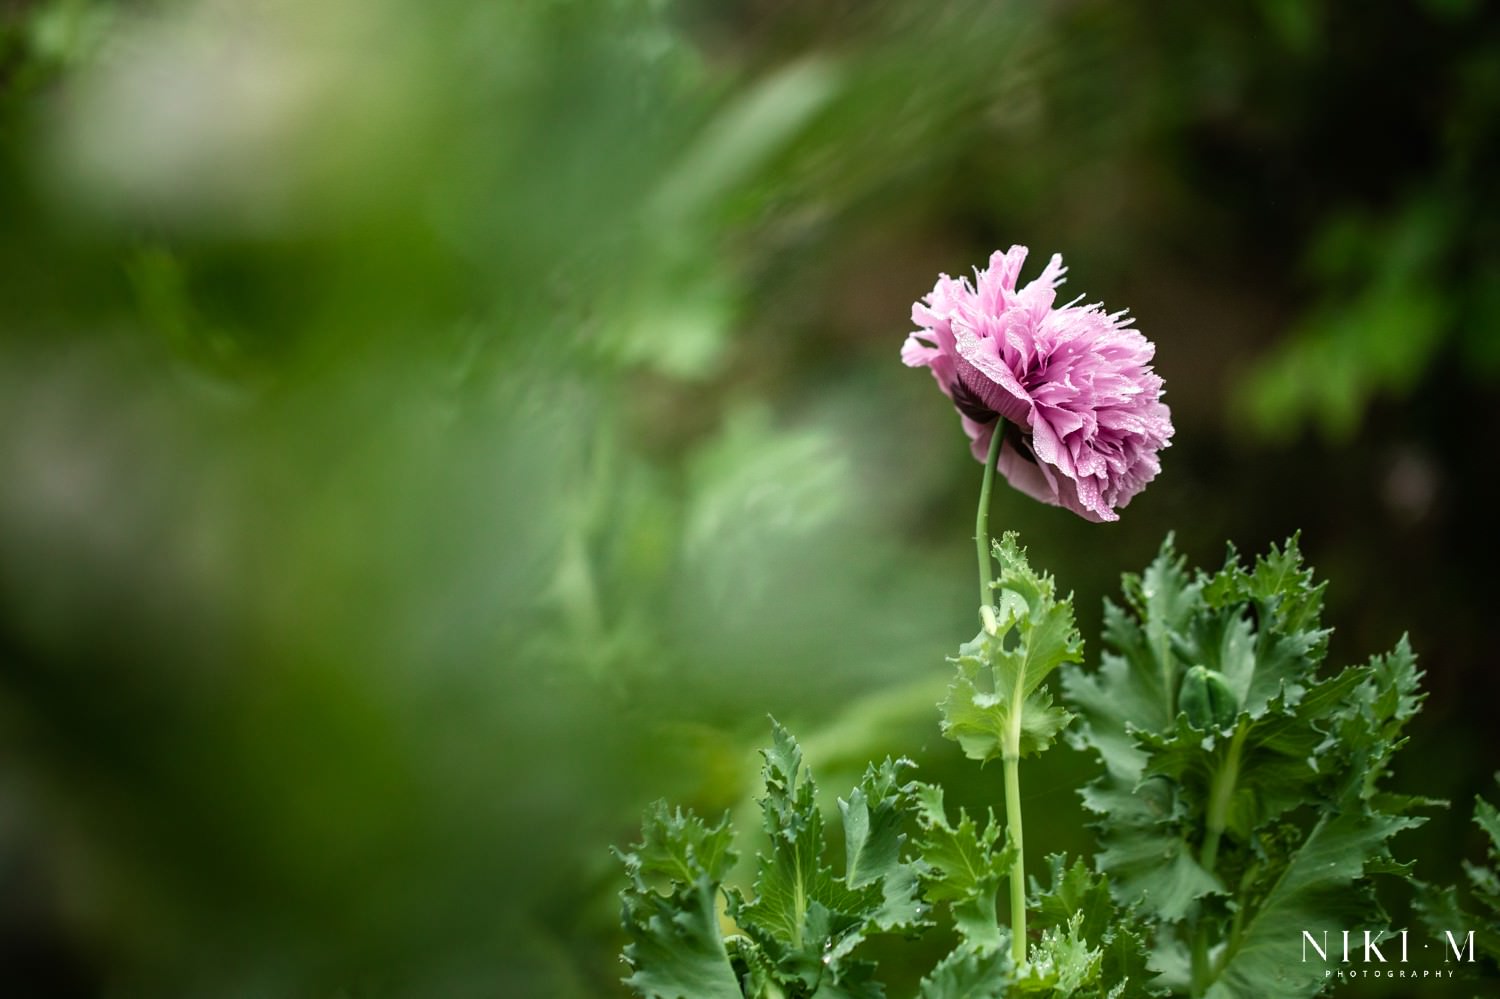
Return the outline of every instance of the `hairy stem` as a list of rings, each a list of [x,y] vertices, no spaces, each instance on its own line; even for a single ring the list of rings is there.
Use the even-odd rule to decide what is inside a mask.
[[[991,564],[993,557],[991,551],[991,538],[988,527],[990,500],[995,468],[1004,430],[1004,419],[998,416],[993,431],[984,470],[976,518],[975,539],[979,570],[981,607],[991,605],[993,580]]]

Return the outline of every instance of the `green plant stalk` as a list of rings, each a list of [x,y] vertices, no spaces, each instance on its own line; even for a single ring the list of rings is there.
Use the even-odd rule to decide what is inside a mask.
[[[1208,951],[1207,936],[1207,928],[1200,918],[1194,923],[1191,959],[1190,996],[1194,999],[1201,999],[1204,993],[1210,978],[1207,955]]]
[[[1200,855],[1200,865],[1211,874],[1215,873],[1218,851],[1238,777],[1244,742],[1248,728],[1242,721],[1235,729],[1222,767],[1217,771],[1211,784],[1209,806],[1207,811],[1205,840]],[[1206,925],[1199,924],[1195,927],[1192,954],[1192,997],[1202,996],[1220,969],[1210,967],[1207,955]],[[1242,910],[1236,914],[1233,937],[1237,940],[1239,921],[1243,914]]]
[[[1005,425],[1004,418],[997,417],[984,469],[976,519],[975,539],[980,581],[980,607],[990,606],[992,602],[993,577],[991,565],[992,557],[991,550],[992,540],[988,529],[990,499],[996,463]]]
[[[1015,703],[1012,716],[1016,721],[1007,737],[1003,761],[1003,770],[1008,835],[1016,851],[1009,881],[1011,909],[1012,955],[1017,967],[1024,966],[1027,952],[1023,833],[1019,786],[1020,703]],[[986,459],[976,520],[975,537],[980,579],[981,619],[987,627],[993,628],[993,618],[986,619],[983,609],[993,605],[992,540],[988,525],[990,500],[998,454],[1003,439],[1004,419],[997,417]]]
[[[1238,778],[1244,741],[1248,728],[1242,723],[1237,726],[1229,747],[1223,767],[1216,773],[1211,786],[1210,799],[1206,819],[1206,836],[1200,856],[1200,864],[1210,874],[1214,873],[1220,840],[1227,821],[1228,812]]]
[[[1007,829],[1009,837],[1015,848],[1015,855],[1009,879],[1011,910],[1012,956],[1017,968],[1025,966],[1027,953],[1026,924],[1026,910],[1022,832],[1022,817],[1018,777],[1019,755],[1008,751],[1003,759],[1006,802]]]

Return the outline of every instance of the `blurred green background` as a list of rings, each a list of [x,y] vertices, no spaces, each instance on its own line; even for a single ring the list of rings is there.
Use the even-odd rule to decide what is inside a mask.
[[[1469,805],[1499,766],[1494,503],[1486,488],[1500,434],[1500,9],[1472,0],[1348,4],[1287,0],[1227,4],[729,0],[319,0],[0,0],[0,994],[22,996],[619,996],[618,868],[608,846],[632,840],[641,805],[662,795],[712,813],[746,807],[771,713],[802,737],[830,800],[871,757],[907,753],[963,803],[999,801],[999,773],[977,771],[936,734],[945,655],[974,633],[972,515],[980,469],[931,378],[898,363],[912,300],[1014,242],[1067,256],[1070,293],[1130,310],[1157,348],[1178,432],[1159,479],[1113,525],[1097,526],[1005,491],[993,512],[1076,597],[1092,654],[1101,599],[1172,530],[1196,563],[1217,566],[1227,540],[1252,553],[1296,530],[1329,589],[1334,663],[1362,660],[1410,630],[1432,693],[1393,783],[1455,804],[1399,843],[1429,880],[1452,880],[1480,848]],[[1093,765],[1066,747],[1023,769],[1029,842],[1086,854],[1093,843],[1074,791]]]

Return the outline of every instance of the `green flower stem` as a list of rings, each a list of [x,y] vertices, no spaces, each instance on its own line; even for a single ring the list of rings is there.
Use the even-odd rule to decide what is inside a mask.
[[[1027,952],[1024,859],[1019,782],[1019,726],[1009,734],[1003,760],[1003,768],[1008,835],[1016,851],[1009,881],[1011,909],[1012,954],[1017,967],[1025,965]],[[975,538],[980,580],[981,620],[989,629],[994,627],[993,615],[986,615],[985,610],[993,605],[992,540],[988,525],[991,492],[1005,425],[1004,419],[997,417],[986,459],[976,520]],[[1012,716],[1020,721],[1020,704],[1017,704]]]
[[[1013,960],[1018,968],[1025,966],[1027,953],[1026,922],[1026,909],[1022,831],[1022,817],[1018,777],[1019,756],[1007,753],[1003,759],[1008,833],[1016,852],[1009,881],[1011,910],[1012,948]]]
[[[1005,422],[1003,418],[997,417],[985,465],[976,518],[975,538],[980,580],[980,607],[991,605],[993,580],[991,564],[992,560],[991,548],[992,542],[988,527],[990,500],[995,468],[1002,439]]]

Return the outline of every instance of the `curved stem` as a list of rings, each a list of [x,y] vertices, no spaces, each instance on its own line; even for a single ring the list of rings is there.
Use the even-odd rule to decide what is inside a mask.
[[[988,526],[990,498],[996,464],[1005,426],[1004,418],[997,417],[988,451],[983,477],[976,520],[975,539],[979,570],[981,607],[991,605],[993,580],[991,564],[991,539]]]

